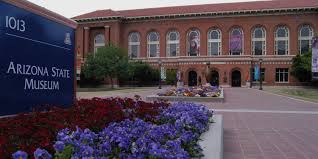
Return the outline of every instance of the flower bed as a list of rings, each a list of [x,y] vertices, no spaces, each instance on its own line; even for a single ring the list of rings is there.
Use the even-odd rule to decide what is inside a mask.
[[[79,101],[72,107],[68,109],[63,109],[52,107],[46,112],[41,112],[37,111],[27,114],[21,114],[15,117],[0,119],[0,154],[1,158],[11,158],[11,154],[19,150],[23,150],[29,154],[33,154],[37,148],[47,149],[50,153],[54,152],[53,143],[56,139],[57,132],[65,128],[69,128],[74,131],[78,125],[79,128],[88,128],[93,131],[97,132],[100,131],[111,122],[119,122],[128,119],[140,118],[146,121],[151,121],[160,113],[161,109],[168,107],[168,103],[147,103],[139,100],[114,98],[103,99],[95,98],[90,100],[84,99]]]
[[[210,119],[212,118],[212,112],[208,110],[205,106],[188,103],[176,103],[170,106],[165,103],[156,103],[152,104],[139,101],[134,101],[130,99],[96,99],[80,101],[86,104],[91,104],[97,107],[109,107],[100,103],[112,103],[120,108],[119,114],[121,114],[120,118],[115,118],[115,122],[109,123],[110,119],[105,120],[104,129],[99,129],[95,127],[89,127],[84,130],[81,124],[76,129],[66,128],[58,131],[54,146],[51,140],[48,146],[28,144],[34,147],[40,147],[34,151],[34,158],[55,158],[59,159],[76,158],[167,158],[188,158],[201,156],[201,148],[198,144],[199,136],[208,129]],[[32,152],[25,153],[27,147],[22,147],[16,146],[16,150],[20,149],[22,151],[17,151],[11,155],[14,158],[27,158],[27,154],[31,156]],[[28,141],[33,140],[29,138],[21,138],[21,140]],[[6,146],[10,145],[12,141],[3,144]],[[54,147],[55,153],[50,148],[50,146]],[[151,109],[145,109],[147,105]],[[5,119],[8,121],[14,119]],[[95,116],[91,114],[87,116]],[[45,115],[50,115],[51,112]],[[103,119],[103,114],[100,118]],[[14,132],[11,136],[15,135]]]
[[[174,88],[170,89],[163,93],[158,93],[158,96],[175,96],[192,97],[220,97],[221,93],[221,89],[219,87],[211,86],[198,86],[198,87],[180,88]]]

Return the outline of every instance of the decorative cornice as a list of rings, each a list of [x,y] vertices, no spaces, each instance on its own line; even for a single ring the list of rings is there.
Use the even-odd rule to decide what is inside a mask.
[[[289,14],[310,13],[318,13],[318,6],[314,7],[298,8],[289,8],[273,9],[251,10],[232,11],[214,12],[191,13],[180,14],[158,15],[144,16],[128,17],[130,16],[123,17],[125,16],[120,16],[100,17],[90,18],[78,19],[74,19],[76,22],[81,23],[87,23],[96,22],[107,21],[120,20],[125,22],[136,21],[150,20],[167,19],[190,19],[196,17],[204,18],[217,17],[221,17],[246,16],[254,16],[265,15],[280,14],[278,15],[284,14],[282,15]]]

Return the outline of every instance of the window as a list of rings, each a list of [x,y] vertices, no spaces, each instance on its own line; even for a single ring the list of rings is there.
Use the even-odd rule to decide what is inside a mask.
[[[276,82],[281,83],[287,83],[288,81],[289,71],[288,73],[288,68],[276,68]]]
[[[199,56],[200,54],[200,33],[199,31],[195,29],[196,30],[191,30],[189,31],[187,36],[188,36],[187,40],[188,46],[187,44],[188,56]]]
[[[232,30],[230,34],[230,54],[233,55],[242,55],[243,51],[243,33],[241,29],[240,28],[236,28]]]
[[[299,52],[300,54],[307,53],[308,53],[311,47],[313,35],[313,30],[309,25],[305,25],[301,27],[299,31]]]
[[[155,32],[150,32],[148,35],[147,40],[148,46],[147,44],[148,48],[147,46],[148,57],[159,57],[160,49],[159,34],[160,33]]]
[[[259,27],[255,28],[252,34],[252,51],[253,55],[265,55],[266,53],[266,32],[264,28],[262,27]]]
[[[139,57],[140,51],[140,37],[139,33],[135,32],[132,33],[131,32],[128,38],[129,39],[128,44],[128,54],[131,58],[135,58]]]
[[[221,31],[218,29],[213,29],[208,32],[208,55],[212,56],[216,56],[221,54],[222,47],[221,42]]]
[[[288,55],[289,53],[289,31],[287,27],[283,26],[282,27],[278,27],[276,31],[275,32],[275,54],[278,55]]]
[[[96,53],[98,49],[99,48],[105,46],[105,38],[103,34],[99,34],[95,36],[94,43],[94,52]]]
[[[265,68],[261,68],[261,76],[263,82],[265,79]],[[255,70],[253,67],[252,71],[252,75],[253,81],[256,81],[255,77],[254,73],[255,75]]]
[[[179,39],[180,41],[179,33],[176,31],[170,31],[172,32],[168,32],[167,37],[167,55],[171,57],[174,57],[179,55]]]

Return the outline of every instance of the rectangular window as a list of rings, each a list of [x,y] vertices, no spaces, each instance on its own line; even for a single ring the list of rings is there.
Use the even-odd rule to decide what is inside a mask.
[[[149,53],[150,57],[157,57],[157,53],[158,45],[156,44],[149,44]]]
[[[276,68],[276,82],[281,83],[287,83],[289,80],[288,81],[289,77],[289,72],[288,68]]]
[[[262,68],[261,71],[261,76],[263,82],[265,79],[265,68]],[[254,74],[255,74],[255,70],[253,68],[252,70],[252,75],[253,81],[256,81]]]
[[[137,45],[132,45],[130,46],[131,48],[131,57],[133,58],[137,58],[138,56],[138,50],[139,46]]]
[[[309,47],[311,42],[310,40],[301,40],[301,47],[300,45],[301,49],[301,54],[308,53],[310,49]]]
[[[212,42],[210,44],[211,46],[210,51],[211,55],[215,56],[219,55],[219,42]]]
[[[279,41],[277,42],[278,44],[277,48],[278,46],[278,53],[276,54],[281,55],[286,55],[286,44],[287,46],[286,41]]]
[[[178,56],[177,55],[177,44],[169,44],[170,48],[170,53],[168,54],[172,57]]]
[[[254,44],[255,42],[255,46],[254,51],[255,55],[262,55],[263,53],[263,41],[255,41]]]

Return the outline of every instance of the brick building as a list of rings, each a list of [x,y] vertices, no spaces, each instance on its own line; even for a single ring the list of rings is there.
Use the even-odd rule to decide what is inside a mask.
[[[147,61],[156,68],[161,60],[164,70],[175,69],[181,72],[181,78],[185,85],[195,85],[200,82],[204,83],[208,82],[228,86],[245,86],[248,80],[255,80],[253,74],[255,66],[259,64],[260,59],[262,59],[262,73],[265,85],[296,85],[297,81],[290,73],[292,58],[298,54],[306,53],[311,47],[311,40],[318,28],[318,0],[280,0],[276,1],[264,1],[184,6],[117,11],[109,10],[100,10],[72,18],[78,22],[78,28],[76,32],[76,36],[78,63],[78,69],[85,60],[86,55],[90,52],[94,52],[98,47],[113,44],[127,49],[130,59]]]

